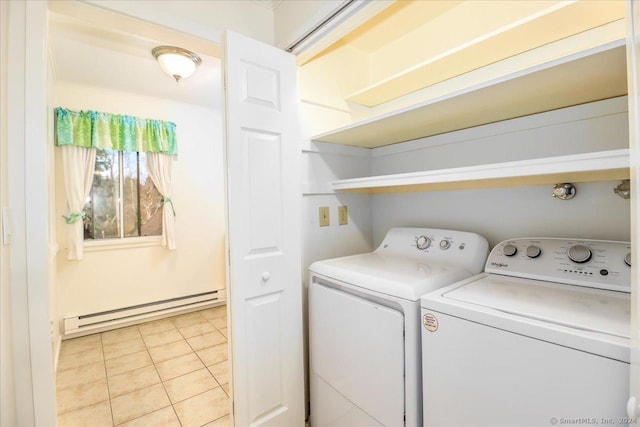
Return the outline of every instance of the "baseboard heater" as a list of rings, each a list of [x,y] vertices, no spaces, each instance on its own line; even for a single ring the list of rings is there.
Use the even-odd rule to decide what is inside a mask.
[[[64,318],[64,339],[103,331],[151,320],[173,314],[177,314],[222,304],[226,299],[226,293],[224,289],[214,291],[142,304],[106,311]]]

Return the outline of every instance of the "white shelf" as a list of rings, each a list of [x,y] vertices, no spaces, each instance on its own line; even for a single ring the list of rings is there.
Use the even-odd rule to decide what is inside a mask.
[[[340,180],[332,183],[334,191],[348,191],[374,194],[389,193],[434,191],[542,185],[567,182],[575,183],[629,179],[629,149],[622,149],[573,155],[483,165],[448,169]]]
[[[360,121],[328,132],[313,136],[312,140],[360,147],[373,148],[407,141],[476,126],[623,95],[627,94],[625,41],[621,39],[616,41],[551,61],[537,64],[523,70],[495,78],[400,109]],[[470,74],[485,72],[478,70]]]

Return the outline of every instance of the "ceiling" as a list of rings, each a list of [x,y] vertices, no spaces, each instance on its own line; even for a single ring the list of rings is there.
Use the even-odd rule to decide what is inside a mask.
[[[134,30],[114,29],[113,25],[100,24],[87,19],[79,19],[55,12],[50,14],[50,52],[56,81],[69,82],[134,93],[214,108],[220,108],[222,98],[221,87],[221,61],[213,54],[218,51],[216,46],[204,46],[202,40],[188,40],[184,34],[173,34],[169,31],[144,31],[141,25],[128,26]],[[191,77],[177,83],[170,77],[164,74],[151,54],[152,48],[160,45],[177,45],[195,51],[202,59],[202,63]]]
[[[442,15],[459,6],[463,1],[455,0],[405,1],[396,2],[345,36],[342,40],[360,50],[369,53],[373,53],[382,47],[426,25]],[[413,46],[420,46],[418,43]]]
[[[252,0],[255,2],[263,6],[272,10],[276,10],[284,0]]]

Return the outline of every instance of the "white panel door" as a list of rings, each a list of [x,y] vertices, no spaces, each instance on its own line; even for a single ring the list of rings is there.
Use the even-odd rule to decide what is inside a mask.
[[[630,396],[627,407],[629,416],[633,418],[640,417],[640,268],[640,253],[639,249],[640,239],[640,177],[640,75],[639,71],[640,59],[640,3],[636,1],[627,2],[627,19],[628,23],[627,56],[630,147],[630,172],[632,184],[631,207],[632,276],[631,339],[631,353]]]
[[[304,409],[301,278],[301,196],[300,181],[301,147],[298,112],[295,56],[233,32],[227,32],[225,36],[224,76],[225,80],[226,132],[227,222],[229,259],[228,263],[233,382],[235,426],[304,426]]]

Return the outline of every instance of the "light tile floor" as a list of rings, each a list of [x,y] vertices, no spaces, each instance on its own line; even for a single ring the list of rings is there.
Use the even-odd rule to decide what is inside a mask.
[[[229,379],[226,307],[217,307],[79,338],[63,341],[57,375],[57,406],[59,427],[144,426],[190,426],[230,427]]]

